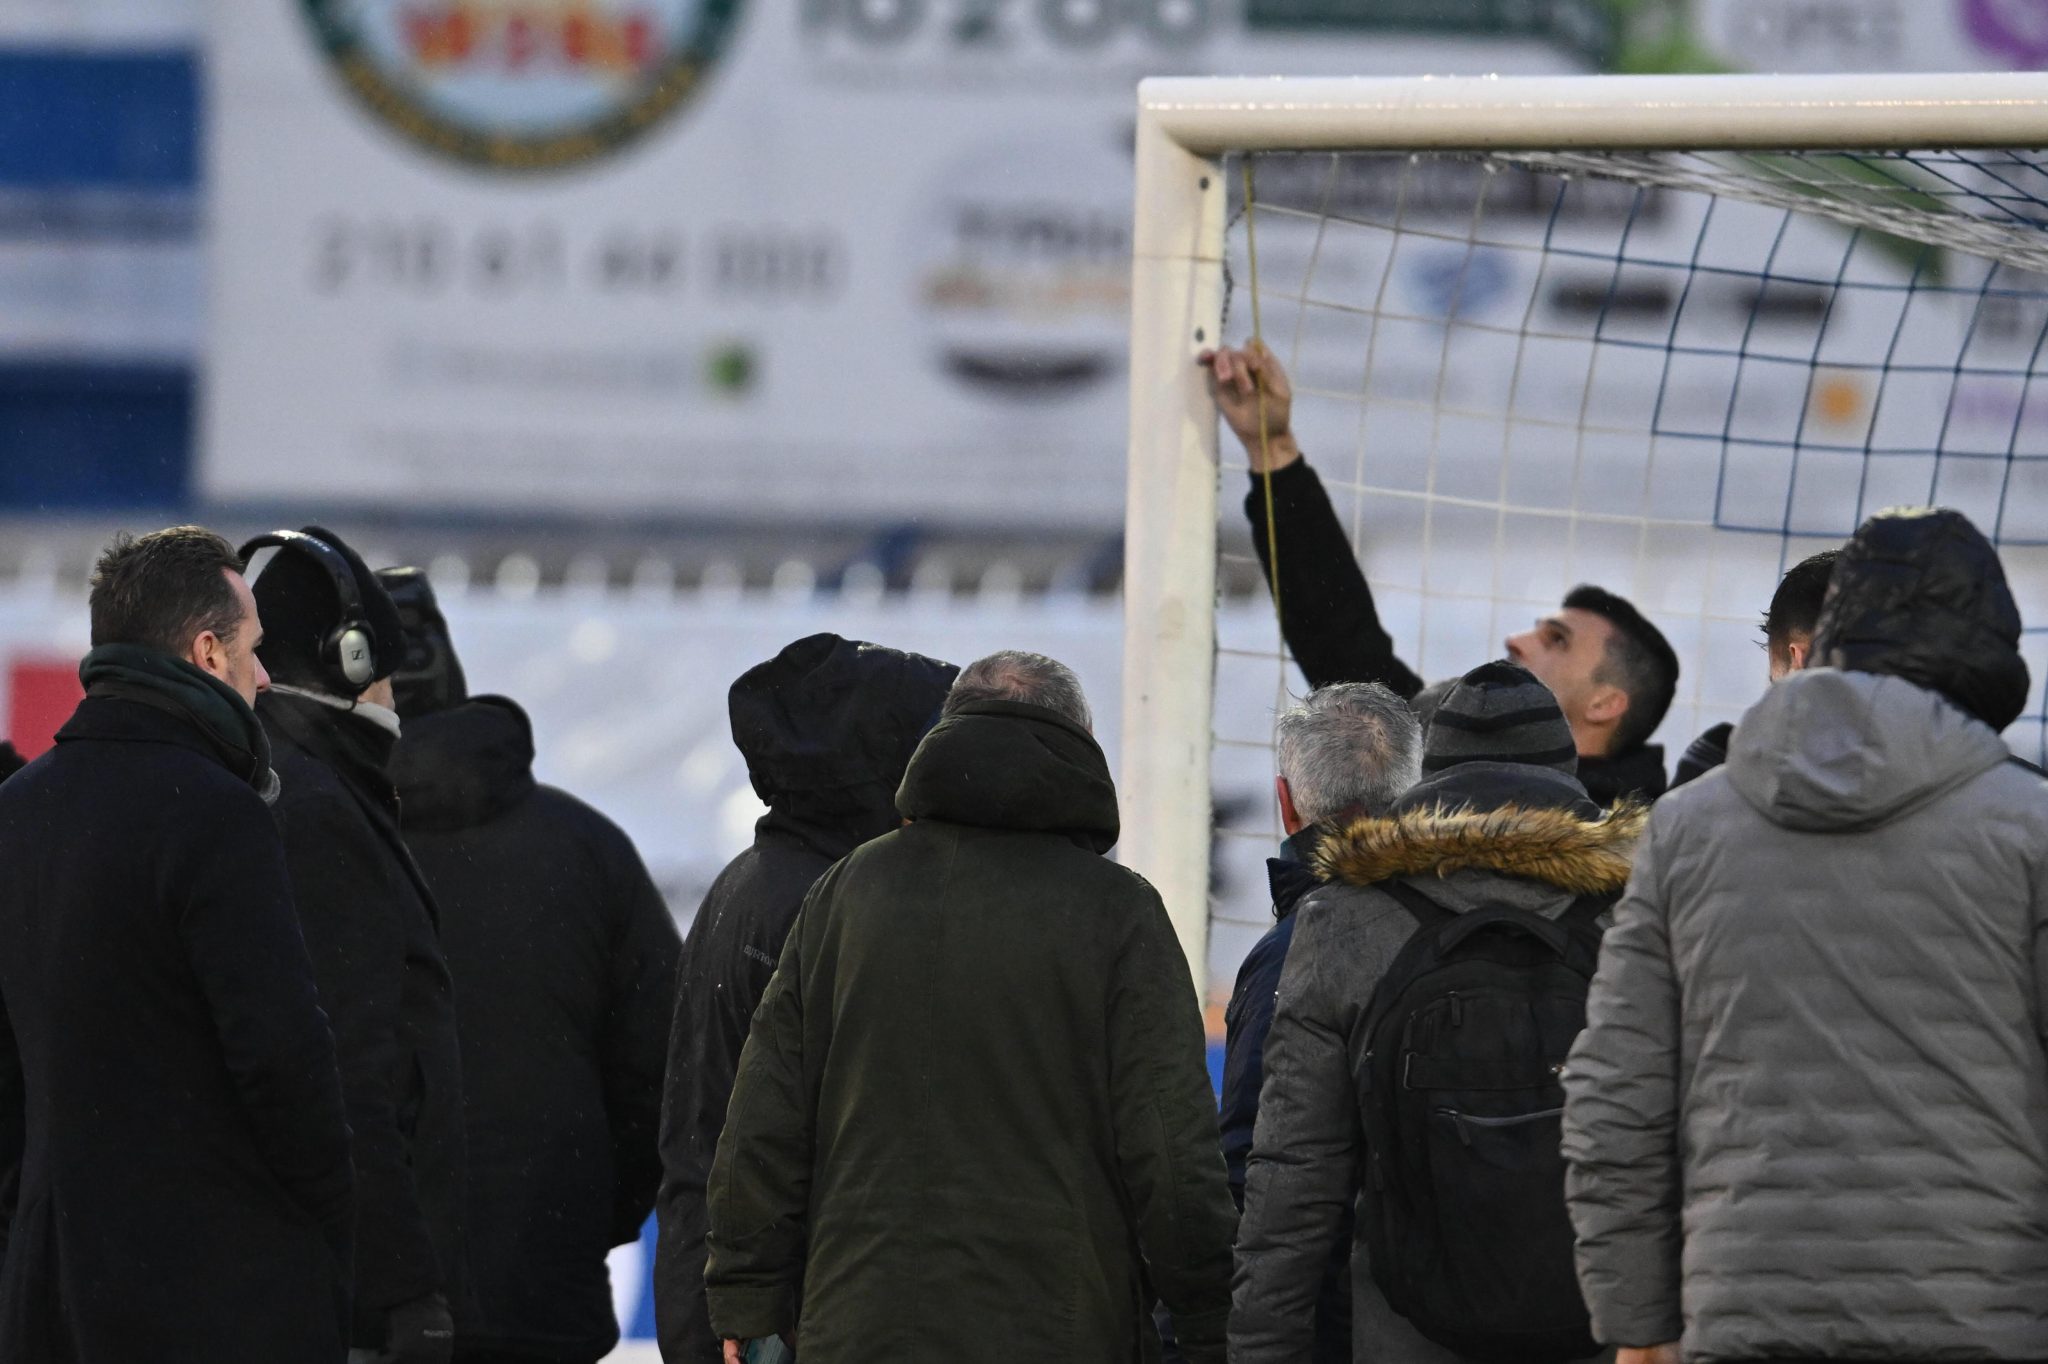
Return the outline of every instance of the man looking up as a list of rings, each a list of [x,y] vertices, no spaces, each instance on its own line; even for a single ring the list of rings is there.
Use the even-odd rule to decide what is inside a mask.
[[[1839,550],[1825,550],[1805,558],[1785,574],[1774,594],[1763,622],[1770,682],[1776,682],[1808,665],[1812,642]],[[1672,786],[1682,786],[1725,762],[1734,726],[1725,722],[1710,728],[1691,743],[1678,763]]]
[[[1279,600],[1282,634],[1311,687],[1343,681],[1375,681],[1410,699],[1423,689],[1423,680],[1399,659],[1375,609],[1366,579],[1319,479],[1306,462],[1291,432],[1291,387],[1276,357],[1256,341],[1246,348],[1204,352],[1200,361],[1211,369],[1219,411],[1247,452],[1254,480],[1245,505],[1260,562],[1271,572],[1262,476],[1270,459],[1276,535],[1281,542]],[[1578,761],[1578,776],[1594,800],[1608,806],[1629,795],[1653,799],[1667,787],[1661,746],[1649,744],[1675,693],[1680,664],[1665,637],[1626,600],[1598,587],[1582,585],[1570,591],[1559,609],[1503,642],[1508,658],[1531,672],[1553,692],[1568,722]]]
[[[243,549],[278,548],[252,586],[269,628],[260,654],[274,684],[257,708],[274,748],[283,790],[276,809],[304,933],[335,1029],[357,1173],[352,1347],[383,1364],[444,1364],[453,1348],[453,1311],[462,1304],[465,1179],[464,1110],[450,976],[440,949],[432,894],[399,835],[397,799],[388,770],[399,729],[390,677],[404,656],[402,620],[386,591],[356,553],[329,531],[311,527],[259,537]]]
[[[212,531],[187,525],[114,541],[96,564],[90,595],[92,649],[79,671],[87,693],[48,753],[0,787],[0,1070],[0,1359],[98,1364],[299,1361],[338,1364],[344,1356],[351,1211],[351,1159],[335,1050],[293,906],[283,849],[265,800],[277,791],[267,740],[250,706],[269,682],[256,650],[264,635],[237,554]]]

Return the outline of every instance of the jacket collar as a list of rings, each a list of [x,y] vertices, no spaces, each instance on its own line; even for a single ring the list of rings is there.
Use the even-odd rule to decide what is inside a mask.
[[[439,830],[471,828],[495,820],[523,801],[536,788],[531,769],[534,753],[531,725],[523,710],[505,697],[481,696],[445,708],[409,717],[389,769],[402,801],[405,828]]]
[[[923,740],[911,760],[896,802],[903,817],[1010,830],[1056,833],[1093,852],[1106,853],[1120,832],[1116,792],[1102,751],[1088,730],[1050,709],[1015,701],[991,700],[966,703],[940,721]]]
[[[130,644],[110,644],[93,649],[80,664],[80,677],[94,706],[83,706],[57,735],[58,740],[92,738],[175,741],[217,761],[254,788],[267,803],[276,799],[278,787],[267,736],[250,708],[233,689],[195,665],[157,650]],[[152,711],[163,720],[152,724],[132,711]]]
[[[1311,863],[1324,831],[1319,825],[1310,824],[1284,840],[1279,856],[1267,859],[1268,878],[1275,920],[1283,920],[1289,917],[1308,893],[1321,883]]]
[[[1604,757],[1579,757],[1578,777],[1594,801],[1603,806],[1614,806],[1626,800],[1653,801],[1665,793],[1668,783],[1664,762],[1664,750],[1661,745],[1645,744],[1620,754]]]
[[[1473,870],[1526,879],[1577,895],[1612,895],[1625,887],[1635,847],[1647,822],[1648,806],[1629,802],[1597,818],[1571,807],[1528,807],[1510,804],[1483,811],[1439,805],[1410,808],[1387,816],[1360,818],[1322,840],[1314,865],[1324,879],[1351,885],[1368,885],[1395,877],[1446,877]]]
[[[335,771],[357,794],[389,812],[396,804],[396,793],[387,772],[397,737],[375,721],[329,704],[323,700],[271,690],[258,698],[257,714],[303,752]]]

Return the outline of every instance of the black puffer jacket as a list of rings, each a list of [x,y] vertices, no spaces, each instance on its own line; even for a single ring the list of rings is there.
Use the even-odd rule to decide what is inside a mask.
[[[757,825],[754,844],[730,863],[708,892],[683,947],[663,1104],[661,1147],[664,1168],[656,1272],[656,1307],[662,1354],[669,1363],[720,1359],[705,1300],[706,1182],[748,1029],[804,896],[821,873],[855,847],[898,826],[894,796],[913,750],[933,721],[957,671],[951,664],[822,633],[793,643],[774,659],[745,673],[730,689],[731,723],[758,796],[771,807]]]
[[[392,767],[402,801],[404,834],[440,905],[442,945],[458,991],[469,1165],[467,1215],[476,1317],[458,1323],[460,1345],[554,1360],[598,1360],[618,1337],[604,1257],[612,1246],[634,1240],[652,1204],[660,1172],[656,1138],[660,1085],[679,934],[629,837],[593,807],[532,777],[533,737],[525,712],[503,697],[485,696],[407,719]]]

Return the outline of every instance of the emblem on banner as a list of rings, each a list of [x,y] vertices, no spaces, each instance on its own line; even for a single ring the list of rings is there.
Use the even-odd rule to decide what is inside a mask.
[[[685,106],[697,92],[734,22],[743,0],[300,0],[326,55],[358,102],[378,119],[420,146],[470,164],[508,171],[541,171],[586,163],[625,146]]]

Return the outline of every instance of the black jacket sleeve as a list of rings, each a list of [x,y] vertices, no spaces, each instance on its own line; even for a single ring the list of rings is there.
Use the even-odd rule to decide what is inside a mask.
[[[741,855],[706,894],[684,942],[677,970],[674,1017],[669,1042],[661,1121],[662,1184],[657,1207],[659,1226],[654,1272],[657,1326],[663,1358],[670,1364],[717,1364],[721,1347],[710,1321],[705,1286],[708,1178],[750,1026],[789,934],[790,923],[823,862],[813,857],[770,859],[759,847]]]
[[[5,1264],[10,1230],[17,1211],[26,1135],[26,1090],[19,1050],[6,1010],[4,998],[0,998],[0,1266]]]
[[[1242,963],[1225,1013],[1226,1037],[1220,1108],[1222,1146],[1234,1201],[1242,1209],[1246,1162],[1251,1150],[1263,1077],[1263,1049],[1272,1022],[1278,983],[1287,953],[1289,922],[1284,920],[1255,944]]]
[[[830,874],[816,885],[792,929],[749,1031],[707,1183],[706,1289],[713,1331],[721,1338],[752,1339],[795,1330],[808,1228],[809,1193],[815,1161],[816,1103],[804,1046],[804,915],[833,892]]]
[[[196,982],[207,1002],[228,1068],[260,1150],[279,1182],[322,1228],[344,1274],[350,1265],[353,1216],[350,1141],[332,1031],[323,1010],[294,905],[284,857],[267,810],[252,798],[241,808],[220,809],[183,882],[190,888],[177,926]]]
[[[1423,682],[1394,652],[1392,640],[1379,621],[1365,576],[1318,476],[1303,459],[1272,474],[1274,537],[1278,541],[1279,611],[1282,635],[1311,688],[1343,682],[1379,682],[1408,699],[1423,689]],[[1254,473],[1245,504],[1255,549],[1270,584],[1273,572],[1272,546],[1268,543],[1264,478]]]
[[[399,1035],[407,941],[396,889],[388,883],[388,854],[373,827],[347,797],[312,792],[280,811],[287,865],[323,1003],[333,1022],[342,1085],[352,1132],[356,1183],[356,1306],[358,1319],[446,1287],[425,1219],[396,1100],[403,1067],[417,1065]]]
[[[602,1058],[604,1091],[613,1151],[614,1191],[612,1238],[614,1245],[635,1241],[653,1205],[661,1175],[661,1157],[657,1141],[669,1020],[680,941],[673,918],[633,845],[621,831],[610,828],[605,853],[615,919]]]

